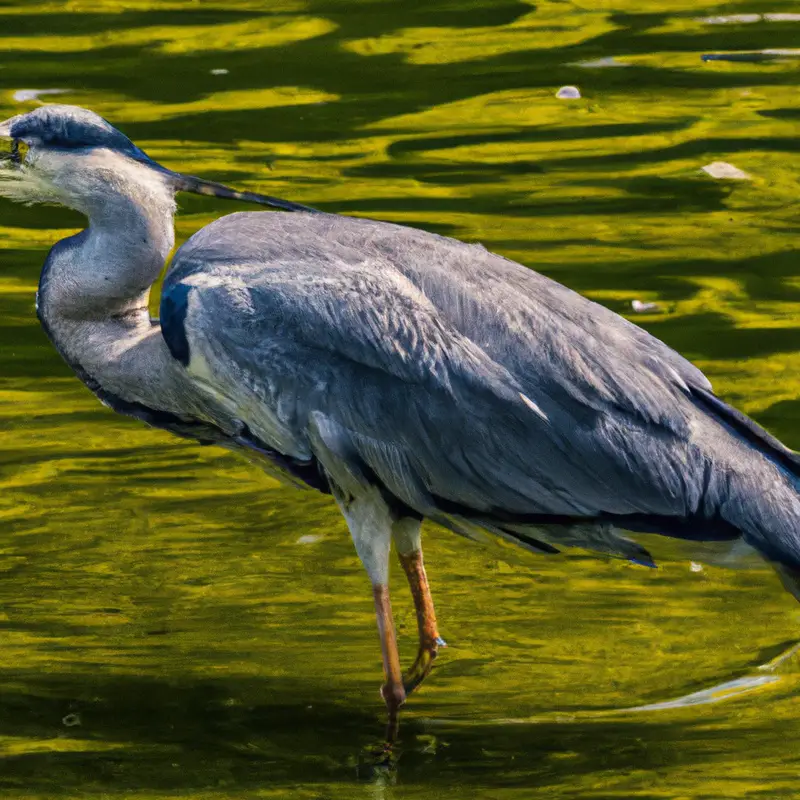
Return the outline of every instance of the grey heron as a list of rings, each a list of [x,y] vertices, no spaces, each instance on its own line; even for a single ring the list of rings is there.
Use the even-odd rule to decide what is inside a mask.
[[[656,533],[691,540],[744,540],[774,566],[789,591],[800,600],[800,457],[716,395],[700,370],[641,328],[538,273],[476,245],[393,224],[327,213],[173,172],[154,161],[107,121],[86,108],[48,104],[0,123],[0,135],[12,143],[0,166],[0,194],[24,203],[51,202],[78,210],[89,220],[86,229],[55,244],[43,265],[37,298],[38,315],[52,343],[84,383],[110,408],[183,437],[243,452],[277,475],[331,494],[340,508],[372,585],[385,675],[382,693],[392,722],[407,696],[428,674],[441,642],[422,556],[421,523],[426,517],[467,536],[488,533],[543,554],[574,545],[650,565],[649,552],[621,531]],[[159,321],[150,317],[147,298],[174,244],[175,195],[179,190],[258,202],[278,210],[229,214],[200,229],[175,254],[164,278]],[[418,623],[419,654],[408,672],[401,671],[388,588],[389,560],[394,545],[413,594]]]

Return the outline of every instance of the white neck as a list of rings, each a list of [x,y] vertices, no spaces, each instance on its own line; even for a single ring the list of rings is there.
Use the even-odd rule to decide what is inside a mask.
[[[94,207],[83,209],[90,221],[88,229],[56,244],[49,254],[42,273],[37,301],[38,314],[49,336],[66,361],[85,379],[87,375],[105,390],[128,400],[148,404],[155,396],[168,403],[175,369],[157,326],[151,322],[148,310],[149,289],[158,277],[174,242],[173,220],[174,204],[171,190],[159,183],[129,185]],[[159,381],[166,384],[163,392],[159,391]]]
[[[146,313],[150,288],[158,277],[174,242],[172,201],[157,203],[146,210],[129,197],[113,197],[99,215],[91,215],[89,227],[84,231],[59,243],[51,250],[44,268],[40,288],[40,300],[46,313],[74,320],[99,320],[137,312]]]

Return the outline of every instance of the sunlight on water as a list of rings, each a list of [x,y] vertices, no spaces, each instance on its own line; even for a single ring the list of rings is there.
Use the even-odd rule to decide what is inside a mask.
[[[540,49],[565,48],[615,29],[608,14],[603,12],[590,12],[573,6],[566,14],[563,4],[555,2],[531,4],[531,11],[500,27],[496,25],[451,28],[443,26],[401,29],[377,37],[346,42],[344,47],[362,56],[372,56],[399,53],[412,64],[442,64],[485,59],[503,54]]]
[[[339,99],[337,95],[299,87],[283,86],[273,88],[215,92],[195,101],[162,104],[126,99],[96,98],[89,95],[81,99],[81,103],[89,107],[101,109],[103,114],[122,123],[128,121],[151,122],[199,114],[220,109],[228,111],[249,111],[280,107],[331,102]]]
[[[183,25],[110,30],[101,36],[93,35],[72,36],[66,35],[0,37],[0,47],[4,51],[36,51],[45,53],[73,53],[123,47],[145,47],[166,53],[224,52],[232,48],[239,50],[281,46],[328,33],[336,27],[326,20],[299,17],[284,19],[263,17],[256,20],[226,25]]]
[[[758,560],[647,540],[661,562],[655,571],[577,553],[540,558],[502,546],[480,547],[431,527],[426,550],[443,636],[449,641],[432,678],[407,707],[395,769],[375,765],[368,752],[381,735],[380,664],[369,586],[330,499],[286,489],[226,452],[191,445],[112,414],[97,403],[53,353],[35,319],[34,290],[47,248],[82,225],[79,216],[61,209],[18,207],[3,200],[0,210],[0,574],[0,791],[4,797],[205,798],[531,798],[796,798],[800,732],[798,696],[800,609]],[[800,288],[797,241],[797,46],[800,23],[787,5],[756,0],[748,5],[642,0],[607,3],[307,0],[7,2],[0,5],[0,110],[6,117],[36,107],[36,89],[63,89],[54,101],[88,105],[122,127],[145,151],[169,167],[334,211],[396,221],[474,241],[540,270],[641,324],[703,367],[719,392],[794,447],[800,447]],[[182,196],[178,239],[239,206]],[[415,618],[397,575],[394,598],[403,657],[414,650]],[[701,169],[717,161],[746,172],[747,180],[716,179]],[[557,98],[562,86],[577,86],[580,99]]]

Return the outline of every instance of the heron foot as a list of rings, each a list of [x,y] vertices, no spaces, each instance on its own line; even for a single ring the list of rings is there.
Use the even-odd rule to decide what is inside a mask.
[[[438,636],[430,642],[426,643],[421,643],[416,659],[412,665],[403,675],[403,685],[406,696],[410,695],[424,680],[431,673],[440,646],[446,646],[441,638]]]
[[[388,782],[393,783],[397,765],[397,756],[393,743],[382,741],[366,747],[359,753],[357,765],[357,774],[359,779],[379,783]]]
[[[402,683],[393,683],[387,681],[379,690],[387,708],[386,747],[390,750],[396,741],[399,728],[399,714],[400,708],[404,705],[406,698],[406,692]]]
[[[419,637],[419,649],[413,665],[403,674],[403,684],[407,695],[411,694],[424,680],[430,673],[440,647],[446,646],[444,640],[439,636],[433,604],[427,577],[424,566],[421,547],[417,544],[417,548],[405,553],[400,553],[399,558],[407,578],[414,602],[417,618]]]

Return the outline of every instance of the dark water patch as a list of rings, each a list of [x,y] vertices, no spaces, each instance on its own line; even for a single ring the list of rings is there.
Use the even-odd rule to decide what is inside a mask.
[[[89,797],[351,798],[516,800],[540,793],[552,798],[796,796],[798,726],[795,673],[712,704],[634,711],[626,710],[766,674],[758,668],[797,636],[797,608],[765,563],[734,571],[718,565],[738,554],[685,551],[670,541],[651,542],[660,569],[648,570],[579,552],[541,558],[494,543],[476,545],[428,524],[425,530],[426,561],[446,648],[426,686],[407,705],[393,769],[369,755],[382,734],[381,671],[369,584],[335,505],[327,498],[282,487],[225,451],[183,443],[105,410],[71,378],[34,320],[33,291],[49,243],[82,223],[79,215],[47,207],[22,208],[3,201],[0,205],[0,640],[7,668],[0,676],[0,784],[8,796]],[[55,99],[90,104],[168,165],[331,210],[371,216],[484,243],[625,314],[635,298],[659,303],[659,313],[630,317],[705,368],[718,390],[787,442],[797,446],[800,414],[797,253],[793,243],[798,149],[788,127],[795,64],[701,63],[700,54],[794,47],[791,25],[703,26],[694,19],[721,13],[715,5],[677,11],[661,3],[604,10],[458,0],[441,4],[315,0],[290,11],[242,4],[128,11],[110,1],[101,13],[49,13],[16,5],[5,36],[46,35],[51,53],[32,47],[8,53],[0,77],[8,115],[32,107],[11,99],[19,88],[64,87],[70,92]],[[293,24],[316,19],[313,36],[214,51],[141,31],[243,22],[270,12]],[[414,658],[417,623],[401,570],[393,568],[391,593],[404,665]],[[181,196],[180,239],[225,213],[253,207]],[[729,184],[697,173],[711,160],[727,160],[753,175],[753,181]],[[628,69],[584,70],[570,63],[614,56]],[[67,36],[84,36],[85,52],[55,52]],[[558,86],[576,84],[583,100],[556,100]],[[757,2],[742,9],[762,13],[784,7]]]
[[[523,128],[503,132],[442,137],[426,137],[400,141],[390,146],[386,154],[393,158],[401,157],[407,154],[421,151],[426,153],[438,150],[494,143],[512,142],[516,144],[527,142],[565,141],[587,139],[597,140],[606,137],[628,137],[650,135],[656,133],[666,133],[685,129],[695,123],[694,119],[660,122],[644,122],[629,124],[605,124],[599,123],[594,125]]]
[[[792,121],[800,118],[800,109],[794,108],[781,108],[777,109],[758,110],[758,114],[764,117],[782,120],[787,120]]]
[[[469,28],[481,26],[494,26],[501,28],[514,22],[532,10],[529,3],[500,1],[496,3],[486,4],[472,0],[445,0],[434,5],[405,3],[401,0],[369,0],[361,4],[356,14],[347,3],[330,2],[326,0],[311,0],[308,11],[324,15],[340,24],[343,39],[367,36],[376,36],[405,27],[428,27]]]
[[[756,151],[784,153],[794,153],[800,151],[800,143],[793,137],[777,137],[771,137],[701,138],[668,147],[648,149],[644,151],[581,156],[572,156],[567,159],[543,159],[542,164],[546,169],[567,166],[589,169],[602,166],[609,169],[614,165],[622,169],[647,164],[659,163],[681,158],[701,157],[723,154],[727,157],[735,153]]]

